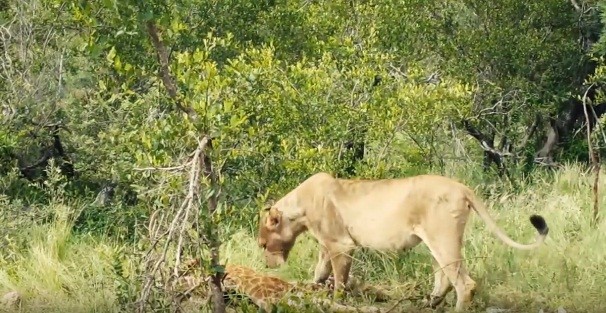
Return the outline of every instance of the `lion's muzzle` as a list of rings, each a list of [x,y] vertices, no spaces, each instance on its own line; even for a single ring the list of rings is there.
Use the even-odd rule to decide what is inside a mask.
[[[266,267],[271,268],[275,268],[279,267],[285,263],[286,259],[282,252],[270,252],[266,250],[264,254],[265,254]]]

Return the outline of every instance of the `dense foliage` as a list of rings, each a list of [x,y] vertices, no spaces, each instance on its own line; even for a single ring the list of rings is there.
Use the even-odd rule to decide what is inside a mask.
[[[56,214],[38,208],[66,196],[82,201],[74,227],[81,233],[108,235],[145,249],[146,223],[154,209],[179,206],[188,182],[184,174],[143,168],[184,165],[202,135],[212,136],[211,157],[221,190],[217,212],[219,229],[252,229],[260,202],[277,197],[316,171],[326,171],[342,177],[383,178],[429,172],[443,172],[446,162],[468,162],[485,165],[484,180],[508,178],[520,181],[526,173],[565,161],[587,161],[587,138],[584,132],[583,98],[590,103],[592,126],[605,110],[601,88],[605,80],[604,1],[419,1],[219,0],[85,1],[34,0],[0,2],[0,201],[7,221],[27,209],[36,221],[44,221]],[[594,142],[606,141],[598,131]],[[13,225],[0,233],[21,227]]]

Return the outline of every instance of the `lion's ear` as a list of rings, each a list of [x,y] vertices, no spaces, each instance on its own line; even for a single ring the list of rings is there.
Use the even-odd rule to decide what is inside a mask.
[[[271,204],[265,204],[259,212],[259,217],[262,219],[267,215],[271,208]]]
[[[269,210],[268,216],[267,217],[266,224],[268,228],[276,228],[279,224],[281,220],[282,216],[282,214],[277,208],[273,207],[272,206]]]

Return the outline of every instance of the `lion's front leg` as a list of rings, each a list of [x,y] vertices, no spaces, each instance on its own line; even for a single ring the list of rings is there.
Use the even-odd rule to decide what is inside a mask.
[[[319,254],[319,258],[314,273],[314,283],[319,284],[324,283],[329,277],[332,269],[330,257],[328,251],[325,247],[321,247]]]
[[[334,296],[338,298],[342,296],[342,294],[345,290],[348,280],[352,262],[351,254],[353,250],[337,253],[330,253],[331,259],[332,268],[334,275]]]

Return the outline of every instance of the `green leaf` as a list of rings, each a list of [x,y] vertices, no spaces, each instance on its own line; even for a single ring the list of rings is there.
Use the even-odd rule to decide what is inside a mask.
[[[112,46],[110,50],[107,54],[106,59],[108,62],[112,63],[114,59],[116,56],[116,50],[115,46]]]

